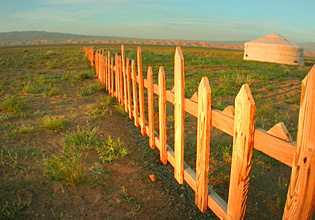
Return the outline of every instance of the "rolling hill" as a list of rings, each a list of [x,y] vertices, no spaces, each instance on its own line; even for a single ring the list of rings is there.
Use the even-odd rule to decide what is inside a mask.
[[[155,40],[134,38],[130,38],[107,36],[80,35],[74,34],[52,32],[38,31],[14,31],[12,32],[0,32],[0,46],[30,45],[62,44],[120,44],[155,45],[165,45],[174,46],[176,45],[192,47],[207,47],[211,48],[232,49],[242,50],[243,48],[244,41],[198,41],[176,40]],[[305,56],[315,56],[315,42],[309,42],[305,43],[299,43],[305,50]]]

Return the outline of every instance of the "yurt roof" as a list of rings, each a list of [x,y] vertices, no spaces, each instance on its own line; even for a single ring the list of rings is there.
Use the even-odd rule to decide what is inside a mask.
[[[259,44],[269,44],[287,46],[291,47],[300,48],[297,44],[291,42],[286,39],[278,34],[274,33],[270,34],[258,39],[246,42],[246,44],[250,43]]]

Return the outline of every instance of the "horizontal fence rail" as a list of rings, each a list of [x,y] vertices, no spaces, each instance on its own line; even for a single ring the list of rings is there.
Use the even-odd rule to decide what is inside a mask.
[[[153,84],[153,74],[151,66],[147,71],[147,79],[143,78],[141,47],[137,48],[137,61],[131,60],[125,57],[124,46],[121,44],[121,55],[116,54],[112,57],[102,49],[96,50],[92,47],[85,47],[84,51],[99,80],[105,85],[105,89],[111,95],[116,97],[119,103],[121,103],[136,127],[140,126],[141,134],[149,136],[149,144],[152,149],[157,148],[160,152],[160,159],[163,164],[170,163],[174,168],[174,177],[180,185],[185,181],[195,192],[195,203],[202,213],[206,212],[208,207],[221,219],[243,219],[246,211],[246,203],[250,180],[249,175],[251,168],[253,149],[258,150],[292,168],[292,170],[283,219],[312,219],[314,210],[315,198],[315,114],[315,65],[302,82],[302,92],[296,145],[282,122],[278,124],[268,131],[254,127],[255,103],[248,85],[244,84],[235,99],[235,107],[229,106],[222,111],[211,108],[211,91],[210,84],[207,78],[203,77],[199,85],[198,91],[189,99],[184,96],[185,87],[184,64],[184,57],[180,47],[176,47],[174,58],[174,90],[165,90],[165,75],[163,67],[159,67],[158,78],[158,84]],[[210,138],[211,126],[216,128],[233,137],[233,144],[231,170],[229,189],[228,202],[224,201],[208,184],[208,180],[210,149]],[[196,172],[184,162],[184,117],[186,112],[197,118]],[[174,150],[167,144],[166,127],[166,102],[172,103],[174,107]],[[154,130],[154,112],[153,99],[155,93],[158,97],[159,123],[159,133]],[[147,115],[145,115],[145,96],[144,89],[147,89]]]

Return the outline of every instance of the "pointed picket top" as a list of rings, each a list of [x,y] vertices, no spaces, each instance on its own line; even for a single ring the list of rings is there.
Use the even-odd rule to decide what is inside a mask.
[[[267,131],[267,134],[271,135],[283,140],[290,142],[294,141],[293,140],[284,123],[282,122],[277,123],[279,124],[274,125],[271,129]]]
[[[198,92],[195,92],[191,98],[190,99],[190,100],[195,102],[198,103]]]
[[[234,118],[235,111],[234,106],[228,106],[220,113],[227,116],[231,118]]]
[[[254,137],[255,129],[254,125],[255,109],[255,103],[250,90],[248,84],[244,84],[241,88],[238,94],[235,99],[235,113],[234,124],[233,141],[232,158],[230,180],[228,202],[227,216],[227,220],[243,219],[245,214],[246,208],[247,195],[249,187],[249,176],[251,169],[251,165],[254,142]]]
[[[185,60],[184,59],[181,47],[179,46],[176,47],[175,56],[175,60],[179,59],[181,61]]]

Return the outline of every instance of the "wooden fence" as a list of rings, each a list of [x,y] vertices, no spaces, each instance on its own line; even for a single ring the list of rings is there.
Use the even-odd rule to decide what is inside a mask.
[[[95,50],[91,47],[83,48],[92,66],[94,65],[97,77],[105,86],[106,91],[117,99],[124,107],[125,111],[129,113],[129,118],[134,120],[134,125],[141,127],[141,134],[149,136],[149,145],[153,150],[155,146],[160,152],[160,159],[163,164],[170,163],[174,168],[174,177],[180,185],[185,181],[195,192],[195,205],[204,213],[209,208],[221,219],[243,219],[245,214],[247,196],[249,184],[252,156],[254,148],[289,166],[292,170],[283,219],[312,219],[315,202],[315,154],[315,65],[302,82],[302,91],[296,145],[291,138],[282,122],[278,124],[268,131],[254,127],[255,103],[248,85],[244,83],[235,99],[235,110],[231,105],[222,111],[211,109],[211,90],[208,78],[203,77],[199,85],[198,92],[190,99],[185,98],[184,93],[185,89],[184,58],[180,47],[176,47],[174,61],[174,90],[165,90],[165,74],[162,66],[158,70],[158,85],[153,83],[153,75],[151,67],[148,68],[146,80],[143,77],[141,47],[137,48],[137,72],[135,62],[125,57],[123,44],[121,50],[121,55],[115,54],[114,58],[110,56],[110,52],[105,53],[104,50]],[[209,159],[210,155],[210,138],[211,126],[233,136],[233,147],[228,202],[224,201],[208,184]],[[196,172],[189,167],[184,161],[184,129],[185,123],[184,116],[186,112],[197,118],[197,135]],[[166,100],[174,105],[174,150],[166,143]],[[159,111],[159,134],[154,129],[154,117],[153,98],[154,94],[158,95]],[[145,97],[144,88],[147,89],[147,114],[148,121],[146,121],[145,110]]]

